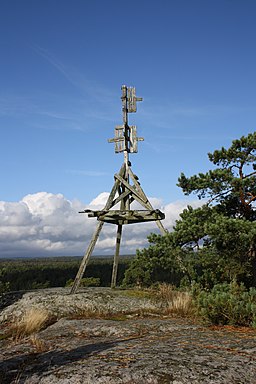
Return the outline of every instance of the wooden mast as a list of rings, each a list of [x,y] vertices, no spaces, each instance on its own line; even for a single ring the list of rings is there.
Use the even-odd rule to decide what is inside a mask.
[[[145,140],[137,136],[137,131],[136,126],[128,126],[128,113],[133,113],[137,111],[137,101],[142,101],[142,98],[136,97],[135,88],[123,85],[121,88],[122,92],[121,101],[122,99],[123,125],[115,127],[115,138],[107,140],[111,143],[115,143],[115,153],[124,153],[124,161],[119,173],[114,175],[115,182],[111,191],[105,207],[99,211],[85,210],[79,213],[87,213],[89,217],[97,217],[99,222],[89,245],[85,253],[72,287],[71,293],[75,293],[77,290],[91,255],[93,251],[103,226],[105,222],[117,225],[116,244],[113,265],[111,284],[112,289],[116,287],[117,278],[118,262],[119,258],[123,225],[142,222],[155,221],[163,235],[167,233],[160,220],[164,219],[165,215],[159,210],[154,210],[146,195],[142,189],[137,176],[132,172],[129,157],[129,153],[137,153],[138,141]],[[141,210],[132,210],[131,205],[133,201],[136,201],[145,209]],[[110,209],[119,204],[120,204],[120,209]]]

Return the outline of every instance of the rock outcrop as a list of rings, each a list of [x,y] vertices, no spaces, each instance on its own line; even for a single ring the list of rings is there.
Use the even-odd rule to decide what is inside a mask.
[[[3,309],[0,316],[2,324],[2,339],[0,343],[0,384],[81,384],[117,384],[121,383],[130,384],[168,384],[225,384],[256,384],[256,331],[251,329],[226,327],[206,327],[189,320],[163,317],[159,313],[159,305],[148,298],[132,297],[121,291],[104,288],[85,289],[74,295],[69,295],[67,289],[50,289],[24,293],[20,299]],[[55,317],[55,322],[39,332],[18,340],[6,336],[12,319],[20,317],[30,308],[44,308]],[[83,318],[87,311],[91,318]],[[153,316],[157,311],[158,315]]]

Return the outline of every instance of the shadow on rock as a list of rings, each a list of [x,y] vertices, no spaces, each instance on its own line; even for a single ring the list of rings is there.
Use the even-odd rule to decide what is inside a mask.
[[[32,353],[20,356],[17,356],[6,360],[0,364],[0,384],[9,384],[18,382],[20,384],[24,383],[24,381],[34,374],[50,373],[52,369],[83,359],[85,359],[93,355],[114,347],[120,343],[127,341],[127,339],[121,340],[110,342],[103,342],[81,346],[70,350],[56,350],[44,353]]]
[[[0,297],[0,311],[9,306],[13,304],[17,301],[20,300],[27,291],[18,291],[14,292],[6,292],[1,294]]]

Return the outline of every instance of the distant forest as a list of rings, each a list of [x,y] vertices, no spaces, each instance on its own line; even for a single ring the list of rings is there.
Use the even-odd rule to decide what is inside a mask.
[[[0,293],[7,290],[12,291],[26,290],[53,287],[62,287],[66,286],[67,282],[75,278],[83,257],[49,257],[47,258],[28,258],[6,259],[0,259]],[[112,273],[113,257],[106,257],[96,256],[91,258],[84,274],[84,278],[96,278],[99,286],[110,286]],[[125,271],[129,266],[133,256],[127,255],[120,257],[118,268],[117,285],[121,284],[124,278]]]

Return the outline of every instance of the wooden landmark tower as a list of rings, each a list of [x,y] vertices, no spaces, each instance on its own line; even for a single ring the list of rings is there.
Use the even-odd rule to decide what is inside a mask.
[[[111,287],[115,289],[116,285],[118,263],[123,225],[151,221],[155,221],[162,233],[165,235],[166,231],[160,220],[164,219],[165,215],[159,210],[154,210],[146,195],[141,187],[137,176],[132,172],[129,157],[129,153],[137,153],[138,149],[138,141],[143,141],[143,138],[137,137],[137,133],[136,126],[129,126],[128,121],[128,114],[136,112],[137,108],[136,102],[143,99],[136,97],[135,88],[124,86],[122,88],[122,94],[121,98],[122,102],[123,124],[115,127],[115,137],[108,141],[115,144],[115,153],[124,153],[124,161],[119,173],[114,175],[114,184],[107,201],[104,209],[97,211],[85,210],[79,213],[87,213],[89,217],[97,217],[98,223],[95,232],[85,253],[78,272],[72,287],[71,293],[76,293],[90,257],[96,244],[102,228],[105,222],[117,225],[116,244],[112,274]],[[131,210],[131,204],[135,201],[140,204],[143,209],[139,210]]]

